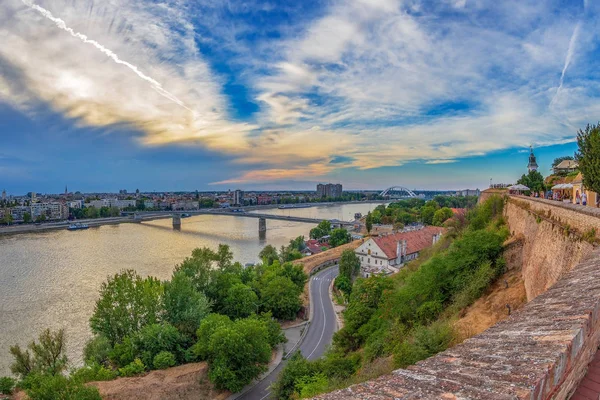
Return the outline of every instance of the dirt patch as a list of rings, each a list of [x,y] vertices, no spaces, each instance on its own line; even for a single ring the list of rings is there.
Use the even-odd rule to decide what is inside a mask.
[[[93,382],[89,384],[98,387],[103,400],[150,400],[173,399],[187,400],[210,399],[225,399],[231,394],[226,391],[217,391],[207,378],[208,366],[205,362],[187,364],[163,370],[153,371],[141,377],[121,378],[104,382]]]
[[[483,296],[474,302],[471,306],[464,310],[460,319],[455,322],[455,327],[461,338],[461,341],[472,336],[479,334],[500,321],[509,317],[507,303],[510,307],[512,312],[522,307],[527,301],[525,286],[522,279],[520,269],[514,269],[509,271],[500,277]]]

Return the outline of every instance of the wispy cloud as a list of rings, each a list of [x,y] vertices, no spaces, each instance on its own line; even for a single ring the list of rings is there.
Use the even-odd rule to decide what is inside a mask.
[[[0,99],[33,115],[41,102],[84,125],[99,127],[133,126],[143,133],[138,139],[143,146],[198,146],[229,155],[233,163],[244,165],[245,172],[219,183],[233,183],[285,180],[312,180],[346,169],[364,170],[413,163],[442,164],[507,148],[560,143],[572,139],[576,129],[600,113],[599,82],[585,66],[595,59],[585,52],[599,36],[596,27],[584,18],[594,18],[592,4],[585,4],[585,17],[580,16],[581,6],[558,11],[544,2],[515,0],[450,0],[440,1],[358,0],[305,3],[288,6],[253,1],[238,3],[218,0],[150,2],[139,0],[82,1],[52,0],[5,0],[0,3],[0,34],[5,39],[0,49]],[[232,118],[236,97],[226,89],[231,80],[245,87],[249,101],[255,102],[260,111],[247,118]],[[321,8],[307,13],[306,4]]]

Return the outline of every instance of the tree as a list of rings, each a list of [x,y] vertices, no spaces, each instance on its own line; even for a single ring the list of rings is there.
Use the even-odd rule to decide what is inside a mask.
[[[227,296],[224,300],[223,313],[233,319],[246,318],[257,311],[258,303],[258,297],[252,288],[242,283],[237,283],[228,289]]]
[[[28,399],[33,400],[75,399],[80,400],[102,400],[97,387],[92,386],[85,386],[83,382],[77,379],[67,378],[61,374],[53,375],[35,373],[28,376],[20,385],[25,389]]]
[[[538,171],[532,170],[526,175],[524,174],[516,183],[521,184],[527,186],[531,191],[536,192],[545,191],[545,186],[544,177]]]
[[[344,244],[348,243],[352,240],[352,236],[351,235],[346,229],[342,228],[337,228],[332,231],[330,236],[329,243],[332,247],[337,247]]]
[[[552,164],[552,168],[554,168],[558,166],[562,161],[570,160],[574,160],[574,157],[570,156],[563,156],[561,157],[555,158]]]
[[[366,225],[367,232],[369,235],[371,231],[373,226],[373,218],[371,212],[369,211],[366,217],[365,221]]]
[[[174,274],[180,272],[181,272],[190,278],[195,288],[199,292],[203,292],[208,288],[211,281],[211,275],[213,275],[213,262],[217,254],[207,247],[193,249],[191,257],[187,258],[179,265],[175,266]]]
[[[308,361],[307,359],[303,357],[300,351],[297,351],[290,359],[274,384],[273,389],[274,397],[278,399],[288,400],[297,395],[296,390],[296,384],[301,378],[311,376],[317,372],[317,365]]]
[[[600,123],[596,125],[587,125],[584,131],[580,130],[577,135],[578,149],[576,156],[580,170],[583,176],[583,183],[585,188],[600,194]]]
[[[149,368],[153,366],[154,358],[162,352],[169,352],[178,355],[180,360],[183,361],[182,358],[184,343],[182,336],[175,327],[167,323],[147,325],[138,332],[132,336],[132,340],[136,353],[134,357],[139,359]]]
[[[200,325],[201,321],[210,313],[211,307],[211,303],[203,293],[197,291],[191,278],[181,271],[174,273],[170,282],[166,281],[164,285],[163,307],[165,312],[163,319],[169,322],[190,339],[194,340],[196,331]]]
[[[24,223],[31,223],[32,221],[32,217],[30,213],[24,213],[23,217]]]
[[[268,266],[272,265],[274,261],[279,259],[279,256],[275,247],[271,245],[268,245],[263,248],[259,254],[259,258],[262,260],[264,264]]]
[[[331,224],[328,220],[324,220],[320,222],[316,228],[311,229],[310,233],[310,237],[313,239],[319,239],[330,234],[331,230]]]
[[[0,218],[0,223],[4,224],[9,225],[13,222],[13,218],[9,210],[5,209],[4,214],[4,215],[1,220]]]
[[[356,255],[353,250],[347,249],[342,254],[340,258],[339,265],[339,272],[340,276],[345,276],[351,283],[358,274],[360,270],[360,260]]]
[[[39,336],[39,343],[32,341],[28,346],[28,350],[23,351],[18,345],[10,346],[10,352],[16,360],[10,367],[12,373],[23,378],[27,377],[30,373],[40,373],[53,375],[57,375],[63,372],[66,368],[68,360],[66,354],[66,342],[63,329],[53,332],[46,328]]]
[[[261,373],[265,371],[271,356],[271,347],[267,339],[269,335],[268,331],[263,322],[256,319],[244,319],[236,321],[233,325],[219,327],[210,336],[208,361],[209,365],[209,377],[218,389],[225,389],[234,392],[239,391]]]
[[[436,226],[440,226],[447,220],[453,216],[453,210],[447,207],[443,207],[435,212],[433,216],[432,223],[432,225]]]
[[[299,297],[301,290],[296,286],[292,280],[287,277],[282,276],[278,276],[265,283],[260,290],[262,306],[267,311],[271,311],[274,317],[285,320],[293,320],[300,309],[301,305],[301,301]]]
[[[90,320],[90,327],[94,333],[105,335],[113,345],[132,333],[136,332],[146,325],[158,322],[162,312],[163,284],[155,278],[151,277],[143,279],[134,270],[125,270],[116,274],[103,283],[100,290],[100,297],[95,306],[94,312]]]

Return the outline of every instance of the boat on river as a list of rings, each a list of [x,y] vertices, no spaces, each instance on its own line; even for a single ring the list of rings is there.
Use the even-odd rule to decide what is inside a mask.
[[[282,209],[287,209],[304,208],[308,208],[312,206],[309,204],[288,204],[286,205],[282,205],[277,208]]]
[[[89,228],[89,225],[80,223],[77,223],[69,225],[67,229],[71,231],[76,230],[84,230]]]

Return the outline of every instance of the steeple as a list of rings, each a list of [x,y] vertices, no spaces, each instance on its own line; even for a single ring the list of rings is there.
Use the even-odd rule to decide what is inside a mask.
[[[537,164],[535,155],[534,155],[532,146],[530,146],[530,153],[529,157],[528,170],[529,172],[533,171],[537,171],[538,167],[538,164]]]

